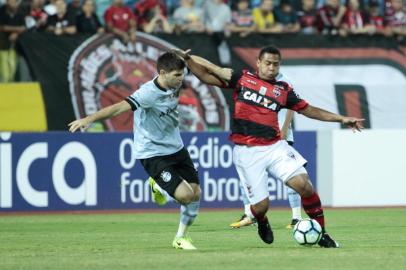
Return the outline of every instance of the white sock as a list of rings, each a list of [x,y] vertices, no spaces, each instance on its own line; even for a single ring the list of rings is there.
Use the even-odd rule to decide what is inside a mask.
[[[184,237],[186,235],[188,227],[187,225],[182,223],[181,221],[179,224],[178,230],[176,236],[177,237]]]
[[[183,237],[186,235],[188,227],[192,225],[199,211],[200,201],[195,201],[185,205],[181,205],[180,210],[180,221],[177,234],[176,233],[176,237]]]
[[[252,219],[254,219],[254,217],[252,213],[250,208],[250,204],[245,204],[244,207],[244,211],[245,215]]]
[[[292,219],[300,219],[298,220],[302,219],[301,214],[301,207],[295,207],[290,209],[292,209]]]

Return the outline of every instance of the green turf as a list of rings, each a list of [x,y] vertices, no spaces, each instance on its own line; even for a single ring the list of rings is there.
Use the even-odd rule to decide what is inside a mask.
[[[326,215],[329,232],[343,246],[339,249],[324,249],[316,247],[303,247],[296,244],[291,236],[291,231],[284,228],[290,217],[289,209],[272,211],[269,216],[274,229],[275,241],[271,246],[261,242],[257,235],[256,227],[249,227],[238,229],[229,229],[228,224],[240,215],[240,211],[202,212],[191,230],[191,234],[198,251],[183,251],[171,249],[171,244],[178,222],[178,215],[173,213],[86,215],[0,216],[0,269],[120,269],[211,269],[310,269],[314,270],[327,269],[406,269],[406,208],[392,208],[388,209],[349,209],[341,210],[327,209]]]

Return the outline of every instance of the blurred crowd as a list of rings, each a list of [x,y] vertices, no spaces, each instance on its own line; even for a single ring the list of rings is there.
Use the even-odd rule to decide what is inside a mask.
[[[344,36],[358,34],[397,36],[401,38],[406,35],[406,9],[404,0],[227,0],[135,0],[129,1],[117,0],[0,0],[0,31],[6,34],[10,41],[15,41],[20,33],[27,30],[40,31],[48,31],[58,35],[62,34],[114,32],[127,42],[135,39],[135,31],[141,31],[149,33],[179,33],[183,32],[214,33],[223,33],[227,36],[237,34],[243,37],[253,33],[285,33],[322,34],[339,35]]]
[[[136,32],[177,34],[182,33],[203,33],[220,37],[219,50],[220,61],[225,64],[230,63],[230,55],[225,38],[232,35],[245,37],[253,33],[266,34],[277,34],[282,33],[350,36],[355,35],[381,35],[404,40],[406,36],[406,9],[404,0],[96,0],[0,0],[0,82],[13,80],[16,68],[22,60],[13,49],[20,34],[26,31],[42,31],[60,35],[72,35],[78,33],[113,33],[126,42],[135,42]]]

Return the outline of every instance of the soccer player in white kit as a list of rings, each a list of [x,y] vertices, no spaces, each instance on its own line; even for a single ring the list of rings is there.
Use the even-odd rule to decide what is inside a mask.
[[[199,211],[201,188],[200,190],[198,175],[188,152],[184,147],[180,134],[177,108],[179,100],[179,93],[185,71],[185,62],[173,52],[167,52],[160,56],[157,61],[158,76],[141,86],[138,90],[122,101],[104,108],[89,116],[74,121],[69,124],[69,129],[72,133],[79,129],[85,129],[92,123],[99,120],[107,119],[129,110],[134,111],[134,156],[140,160],[147,173],[172,197],[181,204],[180,215],[180,222],[177,233],[172,243],[173,248],[190,250],[196,249],[187,233],[188,228],[192,225]]]
[[[288,142],[289,145],[293,145],[294,139],[291,122],[293,118],[293,111],[284,109],[278,113],[278,120],[281,131],[281,137]],[[244,213],[239,220],[228,225],[233,228],[240,228],[246,226],[252,225],[256,222],[254,217],[250,209],[250,205],[248,197],[244,190],[244,189],[240,182],[240,190],[244,207]],[[292,218],[290,223],[285,227],[291,229],[298,221],[302,219],[301,214],[301,199],[299,194],[291,188],[287,187],[288,193],[288,198],[289,204],[291,208],[292,214]]]

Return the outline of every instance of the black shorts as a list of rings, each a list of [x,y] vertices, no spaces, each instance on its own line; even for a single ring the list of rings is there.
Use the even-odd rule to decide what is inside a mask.
[[[181,150],[175,153],[170,155],[153,157],[145,159],[141,159],[140,161],[146,171],[159,185],[162,188],[167,192],[173,197],[176,189],[180,183],[184,180],[189,183],[194,183],[199,184],[198,174],[195,168],[188,152],[184,147]]]

